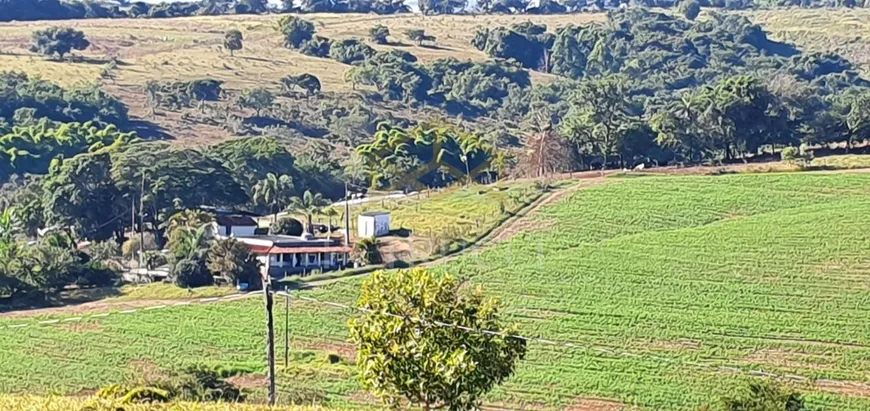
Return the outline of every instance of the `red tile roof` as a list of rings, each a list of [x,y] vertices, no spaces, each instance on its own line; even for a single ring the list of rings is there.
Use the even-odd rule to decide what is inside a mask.
[[[331,252],[349,252],[351,251],[350,247],[341,246],[319,247],[280,247],[272,246],[274,247],[262,246],[250,246],[252,254],[273,254],[296,253],[308,253]]]

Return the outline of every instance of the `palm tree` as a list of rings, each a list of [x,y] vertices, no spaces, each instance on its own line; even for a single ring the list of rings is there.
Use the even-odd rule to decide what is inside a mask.
[[[197,228],[191,227],[184,227],[176,231],[170,241],[169,247],[174,256],[177,260],[188,259],[201,259],[207,247],[207,243],[209,239],[209,225],[203,225]]]
[[[327,203],[320,193],[313,193],[309,190],[304,191],[303,198],[297,197],[292,197],[287,211],[305,215],[307,220],[308,232],[313,233],[312,219],[313,215],[321,214],[323,208]]]
[[[334,218],[339,216],[339,212],[333,208],[330,207],[325,210],[322,214],[328,218],[329,235],[331,238],[332,232],[332,224],[333,218]]]
[[[253,198],[255,203],[266,206],[272,211],[273,217],[273,222],[277,221],[278,212],[287,204],[288,195],[293,190],[293,182],[291,177],[287,175],[276,176],[274,173],[268,173],[265,178],[256,184],[253,189]]]

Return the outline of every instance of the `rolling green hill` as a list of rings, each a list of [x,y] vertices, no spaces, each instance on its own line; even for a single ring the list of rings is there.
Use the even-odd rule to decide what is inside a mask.
[[[828,409],[865,409],[869,406],[867,372],[870,365],[870,342],[865,324],[869,268],[867,255],[870,227],[865,216],[870,210],[870,175],[861,173],[828,174],[800,173],[788,174],[644,177],[606,180],[605,184],[582,189],[540,209],[516,236],[478,253],[462,256],[436,268],[460,276],[502,300],[509,320],[519,323],[523,335],[573,343],[582,349],[534,343],[515,374],[487,398],[491,406],[618,409],[622,404],[647,409],[694,409],[732,391],[758,371],[807,378],[779,380],[805,393],[811,405]],[[0,343],[0,363],[4,364],[0,387],[4,392],[70,393],[138,376],[143,370],[170,370],[196,361],[263,372],[262,302],[253,300],[159,309],[72,322],[9,330]],[[290,311],[291,363],[278,374],[281,390],[300,391],[330,406],[375,402],[353,380],[353,347],[346,343],[346,321],[352,312],[296,299]],[[360,280],[347,280],[299,295],[353,304]],[[325,361],[328,353],[338,354],[342,360],[334,365]],[[36,319],[2,319],[2,326]],[[13,377],[27,371],[31,379]]]

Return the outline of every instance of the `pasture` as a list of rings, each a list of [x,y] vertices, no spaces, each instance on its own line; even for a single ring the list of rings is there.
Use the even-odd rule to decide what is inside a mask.
[[[783,376],[779,381],[805,393],[812,406],[828,409],[866,409],[870,404],[870,328],[866,325],[870,264],[870,174],[796,173],[712,176],[661,176],[613,179],[571,193],[530,215],[525,231],[480,252],[463,255],[435,268],[464,278],[502,300],[507,320],[518,323],[523,335],[573,343],[574,347],[530,343],[529,354],[512,377],[487,398],[489,405],[518,407],[618,409],[624,405],[646,409],[695,409],[733,391],[762,372]],[[0,391],[69,394],[199,362],[245,369],[255,376],[264,371],[262,302],[254,298],[240,301],[156,309],[49,325],[35,325],[39,319],[0,319],[0,326],[31,322],[29,327],[4,330],[0,345]],[[295,299],[290,310],[291,354],[289,367],[281,365],[282,341],[279,337],[279,384],[285,396],[300,392],[306,402],[335,406],[376,404],[354,380],[353,347],[346,343],[346,322],[353,312]],[[360,279],[348,279],[300,295],[353,304]],[[278,311],[276,322],[283,337],[283,312]],[[337,354],[341,360],[332,365],[326,355]],[[27,371],[29,380],[11,377]],[[250,388],[262,393],[262,380]]]

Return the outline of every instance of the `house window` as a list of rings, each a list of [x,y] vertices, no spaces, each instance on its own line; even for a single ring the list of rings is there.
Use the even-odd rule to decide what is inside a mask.
[[[317,262],[317,254],[315,253],[308,253],[306,254],[308,257],[308,262],[307,260],[308,265],[315,265]]]

